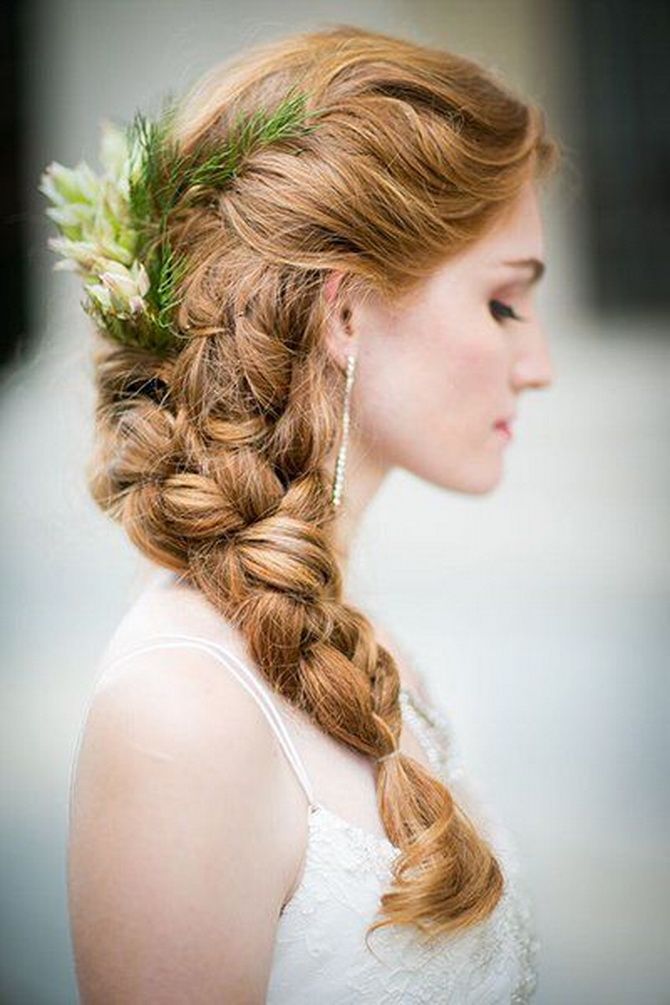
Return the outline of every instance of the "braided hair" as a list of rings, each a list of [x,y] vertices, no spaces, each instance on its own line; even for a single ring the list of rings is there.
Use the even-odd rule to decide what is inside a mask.
[[[328,315],[322,287],[331,269],[343,270],[342,296],[374,293],[396,301],[416,288],[437,265],[483,235],[531,176],[546,173],[556,160],[557,144],[546,135],[542,111],[511,93],[490,73],[463,56],[342,24],[258,46],[208,73],[185,97],[173,126],[173,137],[183,152],[224,142],[236,116],[275,101],[298,82],[321,115],[318,130],[264,145],[247,156],[234,177],[197,204],[176,209],[167,223],[172,247],[186,260],[174,322],[181,336],[180,351],[166,355],[141,346],[121,345],[100,332],[95,352],[97,446],[88,471],[92,496],[149,559],[184,575],[243,633],[255,662],[270,686],[341,743],[376,760],[397,746],[401,725],[399,668],[364,614],[343,597],[343,578],[334,544],[334,518],[328,462],[337,443],[344,376],[325,348],[323,334]],[[503,893],[504,877],[492,849],[444,784],[416,760],[403,754],[380,762],[377,778],[378,809],[387,836],[399,849],[391,889],[381,896],[381,918],[370,927],[410,923],[433,935],[467,928],[490,915]]]

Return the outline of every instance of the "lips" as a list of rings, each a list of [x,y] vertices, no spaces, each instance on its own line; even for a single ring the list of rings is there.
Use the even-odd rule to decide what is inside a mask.
[[[509,427],[516,418],[515,413],[509,416],[501,419],[495,422],[494,427],[505,426]]]

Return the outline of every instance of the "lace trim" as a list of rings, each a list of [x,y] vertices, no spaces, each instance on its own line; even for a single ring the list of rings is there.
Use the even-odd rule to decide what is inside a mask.
[[[308,972],[323,985],[324,1001],[355,1001],[361,1005],[405,1005],[443,1001],[499,1005],[504,1000],[519,1005],[528,1003],[537,982],[529,959],[535,944],[527,938],[529,919],[508,887],[492,915],[482,924],[445,939],[427,940],[411,926],[386,928],[372,934],[369,948],[364,941],[364,931],[375,915],[380,893],[390,884],[392,859],[397,851],[392,844],[347,822],[318,803],[310,816],[311,836],[303,881],[286,908],[284,919],[277,932],[278,967],[270,1003],[283,1002],[297,975],[290,948],[311,958],[318,970]],[[331,999],[327,990],[338,993]]]
[[[376,931],[370,939],[373,954],[384,969],[372,964],[367,946],[360,957],[352,949],[350,971],[343,975],[341,961],[333,979],[340,985],[345,982],[353,1000],[363,1003],[430,1003],[444,999],[446,993],[459,996],[453,1000],[499,1005],[499,987],[514,985],[509,1001],[514,1005],[527,1005],[537,985],[535,957],[540,945],[534,931],[529,901],[514,880],[512,867],[507,869],[504,893],[491,916],[482,924],[445,940],[426,940],[413,926],[393,927]],[[354,825],[316,801],[310,806],[308,843],[302,880],[281,913],[277,944],[292,944],[299,937],[310,956],[319,959],[320,969],[337,953],[337,935],[319,927],[319,918],[335,910],[338,930],[359,921],[367,924],[378,915],[379,894],[391,884],[393,860],[399,850],[388,840]],[[432,770],[448,784],[463,775],[463,762],[456,752],[450,725],[441,711],[401,689],[402,710],[421,743]],[[494,845],[502,840],[503,829],[499,827]],[[337,861],[337,872],[332,871],[332,860]],[[501,865],[509,860],[501,855]]]
[[[518,879],[519,867],[515,849],[511,841],[511,836],[490,813],[490,832],[497,828],[498,834],[496,838],[491,835],[492,845],[498,845],[503,835],[507,846],[506,853],[499,858],[505,875],[506,891],[496,910],[503,908],[508,934],[518,946],[521,969],[521,977],[511,999],[512,1005],[526,1005],[537,986],[538,980],[536,959],[541,943],[537,935],[530,897]],[[435,774],[447,784],[458,782],[464,777],[464,766],[461,752],[457,751],[450,723],[440,709],[403,689],[400,694],[403,713],[420,740]]]

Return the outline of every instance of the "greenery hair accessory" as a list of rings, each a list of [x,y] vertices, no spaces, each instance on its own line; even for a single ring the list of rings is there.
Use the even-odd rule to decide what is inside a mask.
[[[168,223],[173,210],[210,196],[238,174],[246,156],[265,144],[311,132],[316,127],[306,124],[315,112],[305,113],[305,94],[291,88],[286,98],[271,112],[261,110],[238,116],[224,143],[200,145],[184,155],[170,135],[177,107],[170,96],[155,122],[137,111],[129,126],[119,127],[104,119],[99,158],[105,172],[98,177],[84,160],[72,169],[53,161],[41,175],[39,189],[53,203],[44,211],[59,227],[62,236],[48,239],[48,246],[63,257],[53,268],[75,271],[83,276],[86,297],[81,306],[107,334],[122,344],[166,355],[179,350],[185,338],[174,326],[174,312],[179,303],[179,286],[186,268],[186,255],[176,256],[168,239]]]

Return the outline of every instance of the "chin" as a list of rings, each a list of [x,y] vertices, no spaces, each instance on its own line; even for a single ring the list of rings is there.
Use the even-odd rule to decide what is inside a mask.
[[[487,495],[493,493],[499,486],[501,480],[499,477],[495,482],[491,482],[477,486],[467,490],[467,494],[478,495]]]
[[[435,477],[428,477],[424,480],[436,486],[458,494],[484,496],[494,492],[501,484],[503,472],[499,467],[495,470],[489,468],[489,470],[462,472],[457,473],[453,472],[439,474]]]
[[[501,450],[495,453],[473,449],[450,452],[448,447],[437,456],[434,450],[427,454],[397,459],[392,466],[404,470],[421,480],[437,488],[465,495],[484,496],[493,492],[500,486],[505,472],[504,459]]]

